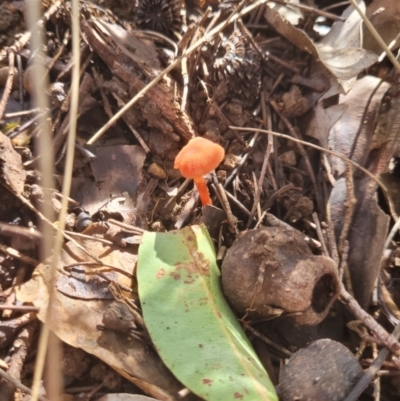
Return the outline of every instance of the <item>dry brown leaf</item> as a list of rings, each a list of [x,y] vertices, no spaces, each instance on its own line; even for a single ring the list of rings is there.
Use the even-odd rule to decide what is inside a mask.
[[[75,298],[56,290],[56,299],[53,306],[53,312],[50,321],[50,327],[61,340],[74,347],[80,348],[96,356],[149,394],[163,400],[172,401],[171,395],[180,389],[180,385],[165,367],[150,345],[138,340],[129,338],[126,333],[109,330],[100,331],[97,327],[102,325],[103,313],[112,300],[102,299],[83,299],[77,298],[81,293],[73,293]],[[32,279],[17,289],[17,299],[21,302],[31,303],[40,308],[39,318],[42,322],[46,314],[49,291],[49,266],[45,263],[37,267]],[[79,242],[89,253],[98,257],[104,264],[114,266],[131,274],[136,263],[137,255],[126,250],[122,251],[119,247],[105,245],[93,240],[80,240]],[[92,262],[94,261],[75,245],[70,242],[65,245],[58,267],[57,282],[60,278],[60,270],[65,266],[74,264],[88,270],[94,271],[102,266],[92,266],[90,270],[83,262]],[[114,272],[111,277],[121,285],[129,288],[131,284],[131,279],[123,274]],[[92,234],[102,235],[108,229],[103,225],[93,224],[90,229]],[[85,280],[81,280],[81,286],[85,285]],[[88,283],[88,291],[93,289]],[[96,279],[100,282],[100,277],[95,275]],[[103,275],[111,275],[106,271]],[[86,280],[91,276],[87,275]]]
[[[371,76],[366,76],[355,83],[350,92],[340,97],[340,104],[347,106],[344,113],[331,129],[329,135],[329,147],[334,151],[353,160],[365,167],[375,174],[385,171],[395,149],[392,129],[382,130],[381,124],[377,124],[381,113],[380,108],[389,89],[389,84]],[[357,202],[348,236],[349,246],[348,264],[355,296],[361,306],[366,307],[379,270],[380,262],[389,222],[389,217],[380,209],[377,199],[377,184],[369,178],[356,172],[354,176],[354,192]],[[337,179],[330,195],[329,202],[337,239],[339,237],[343,224],[348,196],[344,174],[348,165],[338,158],[332,157],[331,161],[333,176]],[[388,115],[399,114],[398,106],[393,102],[391,111]],[[390,144],[389,149],[385,149],[386,143]],[[367,107],[367,111],[364,117],[364,112]]]
[[[389,90],[389,84],[373,76],[366,76],[355,83],[352,89],[348,94],[340,96],[339,104],[346,106],[346,110],[330,130],[329,135],[329,148],[334,151],[344,156],[349,157],[359,164],[364,165],[369,154],[374,134],[374,129],[380,105],[386,92]],[[332,156],[331,161],[333,173],[338,177],[345,172],[347,165],[344,161],[338,158]],[[362,121],[364,111],[367,106],[369,110]],[[353,155],[351,155],[352,148],[355,141],[357,141]],[[369,98],[372,93],[373,97],[369,103]],[[358,133],[361,123],[361,130],[359,134]]]

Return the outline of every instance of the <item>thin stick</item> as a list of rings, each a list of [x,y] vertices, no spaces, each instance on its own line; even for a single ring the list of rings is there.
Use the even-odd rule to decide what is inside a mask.
[[[238,234],[238,230],[236,226],[236,219],[233,214],[231,210],[229,202],[227,196],[223,187],[218,181],[216,176],[215,173],[212,176],[214,184],[216,188],[216,192],[219,192],[220,196],[220,200],[223,208],[227,216],[228,222],[232,230],[236,235]]]
[[[1,223],[0,221],[0,234],[7,236],[22,236],[28,238],[32,240],[40,240],[42,237],[41,233],[37,230],[28,228],[27,227],[17,226],[11,224]]]
[[[248,216],[250,215],[250,211],[236,198],[225,189],[224,190],[228,198],[243,212]]]
[[[340,21],[344,22],[345,20],[344,18],[328,12],[311,7],[306,5],[293,3],[288,3],[287,1],[279,0],[275,0],[276,3],[284,5],[289,6],[288,8],[290,9],[290,7],[298,8],[301,10],[314,14],[323,16],[329,19],[331,19],[335,21]]]
[[[400,345],[396,338],[391,334],[390,334],[370,315],[362,309],[358,303],[347,291],[342,283],[340,283],[340,299],[344,305],[348,308],[348,310],[356,316],[356,318],[362,321],[366,327],[374,333],[382,344],[398,357],[400,354]]]
[[[246,228],[249,228],[254,216],[260,201],[263,184],[267,169],[271,153],[273,150],[273,136],[269,135],[262,166],[258,182],[257,182],[254,199],[253,205],[247,222]],[[264,92],[261,92],[261,97],[262,113],[264,122],[264,126],[271,128],[268,123],[268,119],[267,112],[265,105],[265,96]]]
[[[260,333],[251,326],[250,325],[245,323],[245,329],[248,330],[262,341],[274,348],[278,351],[289,357],[293,354],[292,353],[286,349],[273,342],[269,339]]]
[[[35,362],[34,377],[32,385],[32,401],[36,401],[38,397],[40,383],[43,373],[46,353],[50,335],[50,329],[49,322],[52,316],[55,295],[54,286],[55,273],[61,252],[63,243],[63,231],[65,227],[68,204],[68,199],[71,187],[75,145],[79,94],[80,64],[80,41],[79,0],[72,0],[72,53],[74,64],[72,72],[70,116],[69,121],[69,130],[67,142],[67,153],[62,191],[63,197],[61,201],[61,208],[58,220],[58,225],[59,229],[56,235],[50,270],[51,274],[49,300],[43,327],[40,334],[37,357]],[[56,381],[59,379],[60,371],[55,369],[60,369],[60,366],[52,367],[52,379]],[[53,397],[59,399],[59,389],[54,386],[52,390],[54,391]],[[59,352],[57,349],[53,352]]]
[[[256,188],[253,205],[247,222],[246,228],[249,228],[254,216],[260,201],[263,183],[267,169],[267,167],[272,148],[273,148],[272,143],[269,139],[268,142],[266,149],[262,166],[258,182],[257,183]]]
[[[26,312],[37,312],[41,309],[39,308],[34,306],[24,305],[0,305],[0,310],[8,310]]]
[[[138,234],[142,234],[146,232],[146,230],[141,229],[141,228],[126,224],[118,221],[114,219],[108,219],[107,221],[108,223],[116,225],[120,227],[128,230],[133,232],[137,232]]]
[[[8,381],[15,386],[15,387],[28,394],[32,394],[31,389],[30,389],[12,377],[6,372],[2,369],[0,367],[0,377]],[[48,399],[42,396],[38,396],[38,398],[37,399],[41,401],[49,401]]]
[[[259,135],[259,131],[256,131],[255,135],[254,135],[249,144],[250,149],[241,159],[239,163],[233,170],[226,180],[225,179],[224,187],[227,187],[236,176],[236,175],[240,169],[245,163],[250,154],[253,149]]]
[[[87,239],[93,241],[99,242],[105,245],[114,245],[114,243],[112,241],[106,240],[102,238],[99,238],[91,236],[76,232],[65,230],[64,232],[69,235],[84,239]]]
[[[25,110],[23,110],[18,112],[8,113],[4,114],[3,118],[6,120],[9,119],[13,119],[18,117],[29,116],[27,115],[35,114],[41,110],[37,108],[33,108],[35,109]]]
[[[14,75],[14,71],[15,55],[14,53],[11,49],[8,54],[9,62],[8,70],[8,74],[2,98],[0,102],[0,119],[2,118],[11,92],[13,83]],[[22,74],[22,71],[19,71],[19,74]]]
[[[30,265],[35,267],[39,265],[39,261],[36,260],[25,255],[21,253],[17,250],[8,246],[6,246],[2,244],[0,244],[0,251],[9,255],[26,263]]]
[[[329,256],[329,253],[326,246],[325,239],[323,235],[320,222],[318,216],[318,214],[314,212],[312,215],[313,221],[315,225],[315,229],[318,238],[321,243],[322,248],[323,252],[323,255],[328,256]]]
[[[181,101],[180,112],[182,113],[185,111],[189,88],[189,81],[188,68],[187,63],[188,65],[188,61],[187,57],[183,57],[181,63],[181,72],[183,80],[183,89]]]
[[[149,147],[148,147],[146,143],[139,133],[139,132],[135,130],[131,124],[127,121],[125,121],[126,124],[129,128],[135,137],[143,148],[146,153],[147,154],[151,152]]]
[[[357,202],[354,192],[354,187],[352,169],[350,165],[349,165],[346,172],[347,199],[345,203],[346,210],[343,227],[340,235],[339,242],[339,254],[341,254],[342,247],[347,238],[350,228],[354,212],[355,206]]]
[[[49,110],[47,92],[43,89],[48,87],[45,68],[39,60],[43,59],[42,52],[42,45],[43,41],[41,36],[40,25],[40,0],[33,0],[26,3],[27,10],[26,14],[28,22],[32,32],[25,34],[15,46],[19,45],[26,40],[25,44],[31,38],[30,44],[32,52],[37,52],[37,57],[34,58],[33,63],[34,83],[35,89],[34,93],[36,106],[41,110],[39,121],[39,126],[41,130],[41,134],[38,139],[38,149],[40,168],[42,175],[42,186],[49,188],[53,188],[53,171],[54,165],[53,152],[50,151],[51,147],[51,132],[48,113],[43,111]],[[37,401],[39,394],[39,389],[44,366],[44,357],[46,352],[47,344],[48,325],[44,324],[41,336],[34,372],[32,388],[32,401]],[[41,251],[44,258],[50,255],[53,247],[53,232],[48,225],[42,224],[42,230],[43,238],[41,244]],[[42,211],[43,221],[53,221],[53,215],[51,207],[51,195],[45,191]],[[55,269],[51,269],[51,273],[50,282],[53,282]],[[50,283],[50,288],[55,287]],[[18,198],[25,198],[17,195]]]

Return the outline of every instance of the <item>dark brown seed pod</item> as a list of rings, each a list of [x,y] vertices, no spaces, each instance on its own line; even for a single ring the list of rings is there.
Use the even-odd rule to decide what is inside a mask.
[[[321,401],[325,400],[334,401],[338,401],[342,400],[346,397],[362,375],[363,371],[357,359],[350,351],[350,350],[340,343],[329,339],[320,339],[312,343],[306,348],[301,349],[291,356],[288,362],[284,367],[280,374],[280,382],[277,388],[280,400],[285,401],[299,400],[306,401]]]
[[[185,22],[185,11],[183,3],[179,0],[136,0],[134,8],[135,14],[135,21],[140,28],[159,32],[168,35],[175,35],[180,33],[183,25]]]
[[[213,64],[213,79],[217,82],[227,80],[233,85],[230,85],[232,91],[238,95],[242,95],[246,98],[257,98],[261,88],[261,65],[257,53],[243,36],[239,29],[235,29],[231,35],[219,44]]]
[[[310,249],[299,232],[288,226],[277,226],[247,231],[237,239],[227,253],[222,264],[222,283],[224,292],[234,309],[241,315],[247,314],[255,318],[269,318],[280,313],[288,313],[293,316],[297,324],[315,325],[321,322],[328,313],[339,292],[339,279],[336,265],[329,257],[313,255]]]

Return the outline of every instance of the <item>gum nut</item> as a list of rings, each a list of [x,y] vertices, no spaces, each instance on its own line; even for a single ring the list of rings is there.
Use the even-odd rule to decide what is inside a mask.
[[[315,325],[322,321],[328,313],[339,292],[339,282],[336,264],[330,258],[323,256],[314,256],[305,242],[301,233],[289,227],[268,227],[262,229],[252,230],[239,237],[228,251],[222,265],[222,283],[224,292],[234,309],[240,314],[249,313],[251,317],[266,318],[271,317],[271,309],[279,309],[293,315],[297,324]]]
[[[307,348],[301,349],[291,356],[287,364],[284,366],[280,375],[280,382],[277,387],[277,391],[281,401],[291,401],[295,400],[308,401],[340,401],[344,400],[362,375],[363,371],[357,359],[350,351],[350,350],[340,343],[329,339],[322,339],[311,343]]]

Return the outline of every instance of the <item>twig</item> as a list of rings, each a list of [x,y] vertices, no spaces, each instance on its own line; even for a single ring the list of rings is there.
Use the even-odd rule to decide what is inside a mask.
[[[96,269],[95,271],[89,271],[86,269],[84,269],[84,273],[88,275],[92,275],[96,274],[100,272],[104,273],[106,272],[115,271],[127,277],[132,279],[134,275],[130,273],[123,269],[116,266],[105,264],[104,264],[99,267],[98,263],[92,262],[77,262],[72,264],[63,266],[63,269],[68,272],[75,271],[80,271],[80,267],[84,266],[88,266],[89,268]],[[76,267],[78,269],[73,269]]]
[[[37,230],[11,224],[7,224],[3,223],[0,222],[0,234],[7,236],[23,236],[28,238],[32,240],[40,240],[42,237],[41,233]]]
[[[181,63],[181,73],[183,80],[183,88],[181,101],[180,112],[182,113],[185,111],[187,99],[189,88],[189,82],[188,65],[188,61],[187,57],[183,57]]]
[[[146,153],[147,154],[151,152],[149,147],[148,147],[146,143],[137,130],[135,130],[131,124],[127,121],[125,121],[126,124],[129,128],[135,137],[143,148]]]
[[[74,64],[72,72],[71,92],[71,101],[69,113],[69,129],[67,143],[67,152],[62,189],[63,197],[61,201],[61,209],[58,218],[58,226],[51,263],[49,288],[51,288],[49,295],[48,305],[39,339],[38,347],[38,351],[35,363],[34,376],[32,384],[32,401],[36,401],[38,397],[39,387],[43,373],[45,360],[50,334],[50,328],[49,324],[55,302],[55,293],[54,286],[56,266],[59,262],[59,257],[61,253],[63,242],[63,238],[68,206],[68,201],[72,180],[77,121],[79,94],[80,66],[80,19],[79,0],[72,0],[72,53]],[[57,382],[61,374],[59,365],[52,367],[50,378]],[[49,395],[58,397],[59,389],[54,388]],[[40,90],[37,84],[36,93]],[[52,352],[58,353],[57,349]],[[40,78],[36,75],[36,79]]]
[[[329,202],[326,202],[326,212],[325,210],[326,216],[327,230],[326,232],[329,245],[330,256],[334,261],[338,266],[340,261],[339,256],[337,248],[336,237],[335,238],[334,226],[331,217],[330,205]],[[323,189],[325,190],[327,184],[323,185]]]
[[[263,184],[265,176],[267,170],[267,166],[269,162],[269,158],[273,147],[272,142],[269,138],[265,153],[263,163],[260,174],[259,179],[257,183],[255,193],[253,205],[247,222],[246,228],[249,228],[254,216],[260,201]]]
[[[146,153],[147,154],[151,152],[149,147],[148,147],[146,143],[137,130],[135,130],[131,123],[126,119],[124,117],[124,121],[140,144],[143,148]],[[113,97],[122,105],[125,105],[125,103],[118,95],[113,92],[112,93]]]
[[[22,110],[18,112],[8,113],[4,114],[3,118],[6,120],[8,119],[12,119],[20,117],[29,116],[27,115],[35,114],[39,111],[41,111],[37,108],[33,108],[35,109],[26,110]]]
[[[392,335],[387,332],[374,318],[362,309],[358,303],[347,291],[342,283],[340,283],[340,299],[349,310],[351,312],[355,315],[357,319],[361,320],[377,337],[381,343],[393,353],[398,357],[400,354],[400,345],[396,338]]]
[[[329,254],[326,246],[325,239],[322,232],[321,225],[319,220],[318,215],[315,211],[312,215],[313,221],[315,225],[315,230],[317,234],[317,236],[321,244],[323,252],[323,255],[328,256],[329,256]]]
[[[248,216],[250,215],[250,211],[236,198],[234,196],[224,189],[228,198],[233,202],[234,202],[237,207]]]
[[[282,353],[287,357],[291,357],[292,353],[286,349],[273,342],[269,339],[260,333],[248,324],[245,323],[245,329],[250,331],[250,332],[268,345],[272,347],[278,351]]]
[[[25,108],[24,101],[24,90],[23,83],[22,70],[23,70],[21,54],[17,54],[17,59],[16,57],[17,63],[17,69],[19,73],[18,76],[18,81],[19,97],[19,101],[21,110],[23,110]]]
[[[339,277],[342,282],[344,277],[344,283],[346,288],[350,294],[354,297],[354,293],[353,289],[352,284],[350,273],[348,266],[348,264],[349,244],[347,240],[345,240],[343,246],[343,248],[341,252],[341,260],[339,270]]]
[[[15,55],[14,53],[11,49],[8,53],[9,63],[8,70],[8,74],[2,98],[0,102],[0,119],[2,118],[5,110],[12,88],[14,76],[14,71]],[[22,74],[22,71],[19,71],[19,74]]]
[[[269,162],[271,152],[273,152],[273,137],[270,135],[268,135],[268,142],[266,148],[263,162],[258,182],[256,187],[253,205],[247,222],[246,228],[249,228],[255,214],[256,210],[259,205],[264,180],[267,169]],[[270,128],[270,119],[268,119],[267,112],[265,105],[265,96],[264,92],[261,92],[261,101],[263,118],[265,127]]]
[[[328,12],[311,7],[306,5],[294,3],[288,3],[287,1],[279,0],[275,0],[276,3],[288,6],[289,10],[292,7],[314,14],[322,16],[335,21],[340,21],[344,22],[345,20],[344,18]]]
[[[28,394],[32,394],[32,393],[31,389],[22,384],[21,382],[13,378],[6,372],[4,370],[0,368],[0,377],[8,381],[14,385],[15,387]],[[38,400],[43,401],[49,401],[48,399],[42,396],[38,396]]]
[[[241,159],[237,166],[236,166],[226,180],[225,179],[224,187],[227,187],[236,176],[241,167],[244,165],[247,159],[250,155],[258,138],[260,132],[256,131],[255,135],[254,135],[249,144],[250,150],[246,153],[244,155]]]
[[[233,233],[238,234],[238,230],[236,226],[236,219],[233,214],[231,210],[230,205],[228,201],[227,196],[223,187],[218,181],[216,176],[215,173],[212,176],[214,184],[217,189],[218,194],[219,193],[222,206],[227,216],[228,221]]]
[[[349,1],[350,0],[347,0],[334,4],[324,7],[322,10],[326,10],[325,11],[333,9],[340,7],[347,6],[350,4]]]
[[[0,310],[8,310],[24,312],[37,312],[41,309],[39,308],[34,306],[24,305],[0,305]]]
[[[39,261],[36,260],[25,255],[21,253],[17,250],[8,246],[6,246],[2,244],[0,244],[0,251],[9,255],[26,263],[30,265],[35,267],[39,265]]]
[[[106,240],[102,238],[94,237],[80,233],[66,230],[64,232],[69,235],[84,239],[88,239],[94,241],[99,242],[105,245],[114,245],[114,243],[112,241]]]
[[[138,233],[138,234],[142,234],[146,232],[146,230],[144,230],[138,227],[132,226],[128,224],[120,222],[114,219],[108,219],[107,222],[111,224],[113,224],[125,229]]]
[[[374,401],[378,401],[380,400],[381,386],[381,382],[380,377],[378,374],[373,381],[374,385]],[[373,358],[375,358],[376,359],[378,355],[377,344],[372,344]]]

